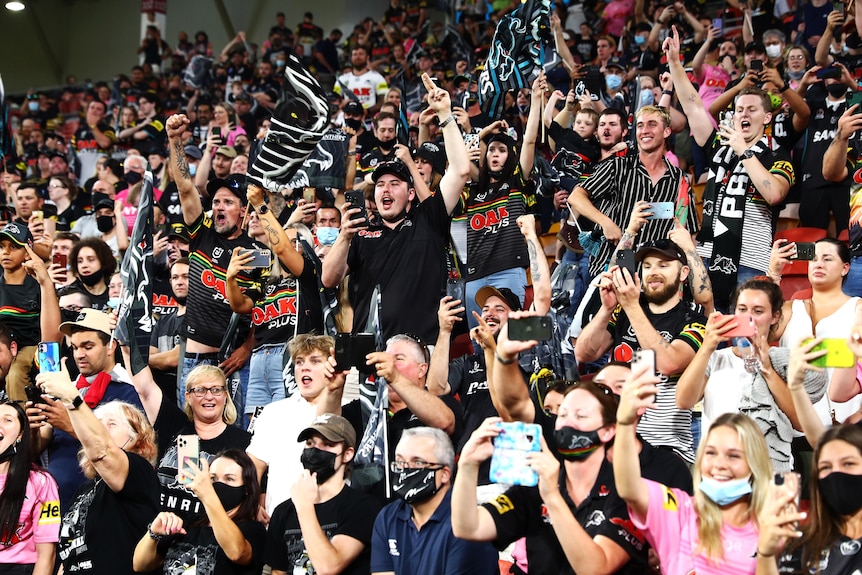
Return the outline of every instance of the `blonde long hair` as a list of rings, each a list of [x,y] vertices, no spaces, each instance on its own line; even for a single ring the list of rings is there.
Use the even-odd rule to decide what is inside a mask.
[[[726,413],[717,418],[710,428],[709,433],[722,426],[735,430],[743,446],[745,458],[751,471],[752,492],[749,503],[749,517],[756,522],[765,502],[772,476],[772,469],[767,446],[762,433],[756,423],[748,416],[738,413]],[[703,441],[698,449],[693,473],[694,495],[694,507],[698,520],[698,541],[697,552],[704,554],[711,562],[724,558],[724,550],[721,538],[721,529],[723,522],[720,506],[708,498],[698,487],[701,481],[701,466],[707,442]]]

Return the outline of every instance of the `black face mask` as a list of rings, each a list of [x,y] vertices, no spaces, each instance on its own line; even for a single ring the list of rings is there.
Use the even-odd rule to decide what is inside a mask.
[[[335,474],[336,469],[335,464],[337,454],[329,452],[313,447],[307,447],[302,450],[301,461],[304,469],[316,474],[316,480],[319,486]]]
[[[9,447],[0,454],[0,464],[9,461],[17,452],[17,447],[21,440],[17,439],[16,441],[12,443]]]
[[[388,141],[378,141],[378,147],[385,153],[389,153],[394,147],[397,142],[393,139]]]
[[[245,486],[231,486],[221,482],[213,482],[213,488],[221,503],[226,512],[240,505],[246,493]]]
[[[184,306],[186,305],[187,297],[181,297],[175,296],[175,299],[179,305]]]
[[[855,514],[862,506],[862,476],[848,474],[840,472],[833,472],[819,480],[819,490],[824,502],[832,511],[841,516],[849,516]]]
[[[587,432],[578,430],[567,426],[554,431],[554,436],[557,452],[560,456],[569,461],[581,461],[585,459],[602,445],[597,430]]]
[[[124,176],[125,181],[131,186],[136,184],[142,181],[143,175],[137,172],[129,171]]]
[[[358,132],[362,126],[362,120],[353,118],[345,118],[345,125],[350,128]]]
[[[92,287],[98,284],[102,280],[104,275],[102,270],[99,270],[90,275],[86,276],[81,275],[79,278],[84,285],[88,287]]]
[[[100,232],[105,233],[109,232],[115,227],[115,223],[114,216],[102,215],[104,216],[96,216],[96,223],[97,227]]]
[[[61,309],[61,316],[62,322],[73,322],[77,321],[77,319],[80,313],[79,311],[74,311]]]
[[[419,503],[426,501],[435,495],[439,489],[436,482],[436,472],[439,469],[420,468],[415,469],[406,469],[398,475],[393,483],[393,490],[397,496],[408,504]]]
[[[845,95],[847,91],[847,86],[841,83],[831,84],[826,86],[826,89],[829,95],[834,98],[839,98]]]

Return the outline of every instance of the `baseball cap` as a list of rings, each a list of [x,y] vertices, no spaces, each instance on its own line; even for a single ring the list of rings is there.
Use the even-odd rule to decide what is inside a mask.
[[[433,170],[440,175],[444,174],[446,166],[446,159],[445,152],[437,144],[430,142],[425,142],[416,149],[414,153],[414,157],[425,159],[431,164]]]
[[[13,222],[10,222],[0,229],[0,238],[8,239],[18,246],[23,247],[28,245],[32,247],[33,243],[33,238],[27,226]]]
[[[343,113],[351,115],[364,115],[364,109],[360,103],[355,101],[349,101],[343,108]]]
[[[113,211],[115,207],[114,201],[106,197],[106,198],[101,199],[95,204],[94,209],[96,211],[103,208],[107,208]]]
[[[298,436],[297,441],[304,441],[310,437],[315,433],[318,433],[328,440],[334,442],[344,442],[346,447],[356,447],[356,434],[354,429],[348,420],[341,416],[329,413],[325,413],[316,417],[309,427],[305,428]]]
[[[484,307],[485,302],[489,297],[494,296],[498,297],[506,303],[512,311],[518,311],[522,309],[520,299],[508,287],[496,288],[490,285],[486,285],[478,290],[475,297],[475,301],[480,308]]]
[[[202,158],[202,153],[201,149],[197,146],[193,145],[188,145],[184,147],[184,154],[194,159],[199,160]]]
[[[744,53],[755,52],[766,53],[765,47],[763,43],[759,41],[753,41],[746,44],[744,51]]]
[[[231,159],[236,158],[237,154],[236,149],[232,146],[223,145],[217,148],[215,153],[220,154]]]
[[[249,93],[245,92],[242,92],[235,97],[235,101],[243,102],[249,104],[253,103],[253,99]]]
[[[175,222],[170,225],[170,228],[167,235],[168,239],[175,237],[180,239],[187,243],[190,243],[190,237],[187,228],[184,223],[179,222]]]
[[[222,188],[227,188],[238,197],[244,206],[247,201],[246,193],[247,189],[245,181],[245,175],[229,175],[226,179],[218,178],[211,180],[207,183],[206,189],[209,194],[210,198],[213,198],[217,191]]]
[[[383,162],[376,167],[372,175],[372,181],[375,182],[384,174],[390,174],[395,176],[403,181],[408,183],[409,187],[413,185],[413,180],[409,170],[404,163],[399,160],[393,160],[391,161]]]
[[[639,248],[636,254],[636,260],[641,261],[651,254],[660,254],[665,260],[670,261],[675,260],[680,261],[683,265],[687,265],[687,258],[680,248],[673,241],[666,239],[657,240],[646,242]]]
[[[612,56],[608,61],[606,65],[606,68],[616,67],[624,71],[626,67],[620,57],[616,56]]]
[[[80,312],[75,321],[67,322],[63,322],[59,327],[60,332],[66,335],[70,335],[75,327],[83,328],[88,331],[95,331],[104,333],[108,335],[111,335],[110,322],[110,316],[104,312],[90,308],[83,308]]]
[[[65,154],[61,152],[57,151],[51,151],[49,155],[49,159],[59,158],[63,159],[63,161],[68,163],[68,160]]]

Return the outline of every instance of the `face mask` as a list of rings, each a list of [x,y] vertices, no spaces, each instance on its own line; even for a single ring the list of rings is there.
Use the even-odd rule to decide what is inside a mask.
[[[187,296],[185,297],[174,296],[175,299],[180,306],[186,306]]]
[[[62,322],[73,322],[77,321],[77,317],[81,313],[77,311],[65,310],[61,309],[61,316]]]
[[[213,487],[215,492],[225,511],[229,511],[240,505],[246,493],[245,486],[231,486],[221,482],[213,482]]]
[[[528,107],[527,105],[517,105],[519,112],[521,115],[525,115],[527,113]]]
[[[834,98],[840,98],[846,94],[847,88],[844,84],[838,83],[834,84],[826,85],[826,89],[829,95]]]
[[[610,90],[617,90],[621,87],[622,83],[622,78],[614,74],[605,77],[606,87]]]
[[[124,179],[130,186],[139,183],[143,178],[142,174],[136,172],[130,171],[124,175]]]
[[[277,60],[276,62],[276,66],[279,68],[283,67],[284,66],[286,62],[283,60]]]
[[[362,126],[362,120],[354,118],[345,118],[345,125],[349,128],[353,129],[354,131],[358,131]]]
[[[39,103],[35,101],[30,101],[32,102],[28,102],[28,108],[31,112],[35,112],[39,110]]]
[[[819,490],[825,504],[834,512],[842,516],[854,515],[862,506],[862,476],[848,474],[840,472],[833,472],[819,480]]]
[[[300,460],[304,469],[317,474],[316,478],[318,485],[322,484],[335,474],[336,469],[335,464],[337,454],[329,452],[313,447],[307,447],[303,449]]]
[[[92,287],[98,284],[103,278],[103,271],[99,270],[90,275],[86,276],[80,276],[80,280],[85,286]]]
[[[772,45],[766,45],[766,55],[770,58],[778,58],[781,54],[781,46],[776,44]]]
[[[189,169],[190,175],[194,176],[196,173],[197,164],[189,164]]]
[[[637,35],[634,38],[635,44],[638,46],[642,46],[646,43],[646,39],[643,36]]]
[[[749,480],[751,476],[741,479],[726,481],[717,481],[713,479],[704,477],[698,487],[707,497],[719,506],[724,506],[734,502],[742,497],[751,493],[752,489]]]
[[[566,426],[554,431],[554,438],[558,454],[565,459],[569,461],[582,461],[603,445],[598,434],[598,429],[586,432],[575,429],[572,427]]]
[[[395,140],[390,140],[388,141],[378,141],[378,147],[385,153],[389,153],[389,150],[393,149],[396,142]]]
[[[418,468],[420,469],[406,469],[398,475],[393,484],[393,489],[396,495],[408,504],[419,503],[423,502],[431,498],[439,489],[436,483],[436,470]]]
[[[806,70],[795,71],[787,70],[787,75],[792,79],[797,81],[801,79],[804,75],[806,71]]]
[[[17,447],[21,440],[17,439],[16,441],[12,443],[9,447],[0,454],[0,463],[6,462],[10,460],[17,452]]]
[[[654,95],[651,89],[643,89],[640,95],[640,100],[641,106],[646,106],[654,104]]]
[[[316,230],[316,236],[320,245],[330,245],[334,244],[338,236],[339,232],[339,228],[323,227],[318,227]]]
[[[103,233],[106,233],[112,230],[115,226],[114,220],[114,216],[102,215],[104,216],[96,216],[96,222],[98,230]]]
[[[775,110],[779,109],[782,105],[783,101],[781,97],[770,93],[769,95],[771,102],[771,110]]]

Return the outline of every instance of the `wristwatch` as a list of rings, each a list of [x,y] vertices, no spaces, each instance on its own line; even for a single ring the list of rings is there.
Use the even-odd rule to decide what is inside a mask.
[[[746,160],[755,157],[755,152],[751,150],[753,149],[747,149],[742,153],[741,158],[742,160]]]
[[[72,403],[66,405],[69,410],[76,410],[84,403],[84,399],[79,395],[77,395],[71,402]]]
[[[269,207],[265,204],[261,204],[263,205],[257,206],[256,205],[255,210],[260,216],[269,212]]]

